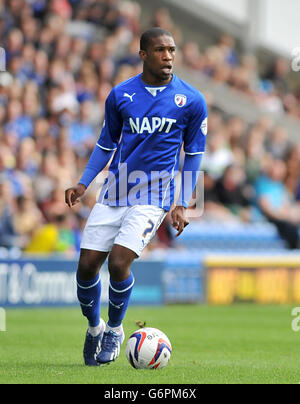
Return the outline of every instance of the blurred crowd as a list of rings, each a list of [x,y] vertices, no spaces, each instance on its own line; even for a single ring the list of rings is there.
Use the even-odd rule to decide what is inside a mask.
[[[252,125],[248,125],[239,117],[234,116],[230,117],[211,105],[209,117],[209,135],[207,139],[207,150],[203,158],[205,211],[202,220],[229,222],[269,222],[275,225],[280,235],[286,242],[288,248],[294,249],[299,247],[298,229],[300,224],[300,144],[293,144],[289,141],[286,129],[280,126],[275,126],[271,118],[267,116],[263,116]]]
[[[107,96],[114,85],[141,72],[142,66],[138,55],[140,34],[141,6],[133,1],[105,0],[0,0],[0,38],[6,54],[6,71],[0,73],[0,256],[2,247],[33,253],[61,252],[71,254],[79,250],[81,231],[95,201],[101,178],[96,181],[83,199],[73,210],[68,209],[63,198],[65,189],[77,183],[98,138],[104,117],[104,105]],[[210,95],[206,94],[209,105],[209,131],[207,149],[202,167],[205,171],[205,220],[246,221],[268,220],[274,223],[290,248],[296,248],[295,232],[300,221],[299,207],[300,189],[298,178],[300,163],[300,145],[290,145],[285,127],[274,127],[271,118],[263,117],[250,127],[239,117],[229,117],[215,107]],[[259,75],[255,56],[238,56],[233,38],[224,33],[216,45],[200,51],[196,42],[185,42],[183,34],[173,22],[167,9],[163,8],[155,12],[151,21],[152,26],[161,26],[172,33],[178,46],[177,64],[200,71],[215,80],[227,83],[243,92],[270,111],[291,114],[300,118],[300,97],[289,89],[287,78],[288,68],[285,60],[279,58],[264,76]],[[168,218],[161,228],[153,245],[172,246],[172,235]]]
[[[300,86],[296,87],[291,85],[289,78],[291,71],[290,61],[288,59],[281,57],[276,58],[271,64],[264,67],[260,66],[258,59],[254,54],[238,54],[235,39],[230,35],[225,33],[220,36],[219,41],[214,45],[201,50],[196,42],[190,41],[183,44],[182,51],[182,58],[187,65],[192,69],[201,72],[212,79],[214,82],[227,84],[234,89],[241,92],[251,99],[264,110],[275,114],[279,116],[285,114],[292,116],[297,119],[300,119]]]

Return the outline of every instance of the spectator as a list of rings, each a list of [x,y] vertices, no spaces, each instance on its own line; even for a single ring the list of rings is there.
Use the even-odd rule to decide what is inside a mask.
[[[246,181],[246,176],[244,170],[240,166],[234,165],[229,165],[226,169],[223,175],[216,183],[216,194],[219,202],[232,212],[235,215],[239,216],[243,218],[247,217],[247,210],[250,206],[251,200],[251,189],[247,186]]]
[[[196,70],[201,70],[203,67],[203,57],[200,52],[197,42],[193,41],[189,41],[184,43],[182,48],[183,58],[186,66]]]
[[[14,247],[16,244],[16,232],[14,227],[13,222],[12,214],[9,209],[4,203],[4,202],[0,200],[0,245],[1,247],[10,248]]]
[[[53,218],[53,221],[47,223],[35,231],[34,235],[26,247],[25,252],[29,254],[35,254],[66,253],[71,253],[75,252],[75,236],[67,221],[69,217],[59,214]]]
[[[91,123],[92,109],[92,105],[90,101],[84,101],[81,105],[80,110],[79,119],[73,122],[69,127],[69,140],[71,148],[76,151],[78,155],[89,156],[89,151],[93,149],[95,144],[96,139],[95,134],[95,129]]]
[[[201,220],[212,221],[217,221],[222,223],[225,222],[236,222],[237,220],[236,216],[226,207],[222,205],[219,199],[217,194],[216,187],[217,180],[212,177],[206,172],[204,175],[204,209],[203,216],[201,216]],[[200,211],[199,214],[200,217]]]
[[[55,220],[58,216],[62,217],[63,216],[67,213],[67,209],[64,198],[63,197],[63,190],[60,185],[59,181],[58,180],[48,199],[42,202],[40,206],[43,213],[45,217],[48,222],[54,222]]]
[[[287,60],[283,58],[277,58],[272,64],[272,65],[267,72],[264,77],[265,80],[268,80],[272,82],[276,90],[281,94],[285,94],[288,92],[289,88],[287,78],[287,76],[290,70],[290,66],[288,60]]]
[[[230,35],[228,33],[224,32],[225,33],[222,33],[219,39],[218,46],[222,49],[223,49],[226,62],[230,65],[235,66],[238,64],[239,60],[238,55],[236,49],[235,39]]]
[[[266,144],[266,151],[270,153],[274,158],[284,160],[286,155],[289,148],[289,145],[288,134],[285,128],[281,126],[277,126],[271,133],[267,139]]]
[[[283,182],[286,175],[286,164],[281,160],[277,159],[273,159],[267,168],[266,173],[261,176],[257,181],[255,185],[257,202],[258,206],[267,219],[276,226],[281,237],[286,241],[289,248],[294,249],[298,248],[299,246],[298,226],[300,222],[300,211],[298,207],[291,198]]]
[[[171,16],[168,8],[164,7],[161,7],[156,10],[155,11],[152,20],[152,26],[158,27],[162,27],[171,33],[175,41],[175,42],[178,46],[181,45],[183,39],[182,37],[182,33],[178,27],[174,23]]]
[[[11,188],[9,183],[1,176],[0,179],[0,247],[11,248],[18,245],[19,242],[16,231],[13,221],[13,208],[10,202],[12,198],[11,193]]]
[[[32,136],[33,130],[33,122],[31,118],[23,114],[23,108],[21,102],[17,100],[12,100],[8,103],[7,112],[7,122],[4,127],[4,132],[13,132],[17,134],[19,139],[20,140],[26,137]]]
[[[24,245],[28,243],[37,229],[40,228],[44,221],[41,213],[32,197],[27,197],[21,196],[17,198],[17,209],[13,219],[14,227],[17,233],[22,236]]]
[[[55,187],[56,182],[58,179],[58,173],[57,171],[58,163],[56,154],[53,152],[47,152],[42,158],[40,168],[35,178],[33,185],[36,199],[39,204],[48,199]]]
[[[226,140],[224,132],[220,130],[211,135],[208,139],[208,146],[203,161],[203,169],[209,173],[212,177],[216,179],[221,177],[224,171],[229,165],[233,163],[234,159],[232,152],[229,147]]]

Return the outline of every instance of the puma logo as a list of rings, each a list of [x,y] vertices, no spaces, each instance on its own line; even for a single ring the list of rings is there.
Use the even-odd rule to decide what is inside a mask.
[[[129,98],[130,98],[131,102],[133,102],[133,96],[137,93],[133,93],[132,95],[127,94],[129,93],[124,93],[123,96]]]
[[[78,298],[80,305],[81,305],[85,307],[93,307],[93,304],[94,300],[93,300],[89,303],[88,304],[82,303]]]
[[[109,303],[114,307],[118,309],[121,309],[124,304],[124,302],[120,303],[119,305],[114,303],[109,299]]]

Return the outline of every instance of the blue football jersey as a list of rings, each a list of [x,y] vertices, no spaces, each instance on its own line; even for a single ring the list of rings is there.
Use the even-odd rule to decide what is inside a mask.
[[[207,107],[203,95],[195,88],[173,74],[171,82],[167,85],[159,87],[149,86],[143,82],[140,74],[114,87],[107,98],[105,108],[105,119],[100,137],[97,145],[105,150],[116,150],[109,168],[108,176],[102,188],[99,198],[99,202],[112,206],[154,205],[169,211],[174,199],[174,177],[179,167],[179,155],[183,145],[186,154],[204,154],[207,130]]]

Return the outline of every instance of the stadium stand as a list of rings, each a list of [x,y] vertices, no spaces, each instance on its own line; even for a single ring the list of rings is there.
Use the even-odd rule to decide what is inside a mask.
[[[105,99],[114,85],[142,71],[138,55],[143,10],[138,2],[111,0],[94,1],[70,0],[11,0],[0,2],[0,38],[6,53],[6,71],[0,73],[0,244],[2,255],[26,252],[75,254],[79,251],[80,234],[88,214],[95,200],[95,196],[103,176],[99,176],[82,202],[71,212],[64,203],[64,190],[78,180],[97,139],[103,120]],[[205,93],[209,106],[209,130],[207,149],[202,167],[205,172],[205,211],[201,218],[195,219],[183,234],[179,243],[174,241],[168,218],[149,249],[173,247],[230,250],[234,249],[273,250],[299,247],[290,243],[289,231],[278,226],[278,220],[284,222],[297,233],[300,220],[299,206],[300,196],[300,146],[294,142],[295,128],[300,128],[300,95],[289,87],[287,61],[279,57],[262,73],[258,70],[256,55],[241,54],[238,50],[234,38],[228,34],[222,34],[214,44],[202,49],[196,41],[185,40],[184,28],[173,22],[167,8],[155,10],[151,20],[151,25],[160,25],[172,32],[178,44],[177,59],[177,72]],[[282,171],[275,173],[271,170],[279,160]],[[267,200],[270,210],[267,214],[260,203]],[[284,124],[279,125],[274,115]]]

